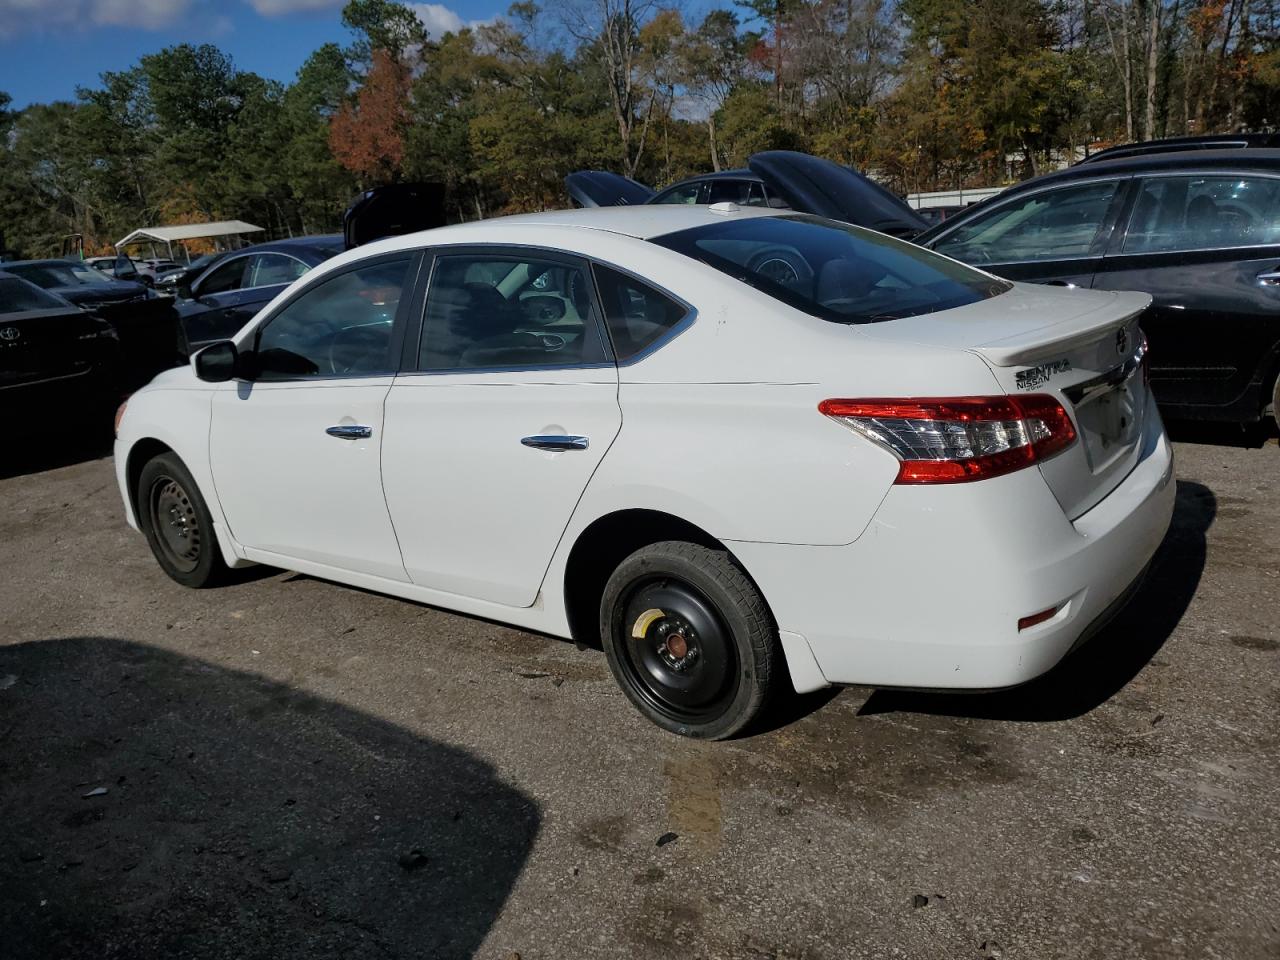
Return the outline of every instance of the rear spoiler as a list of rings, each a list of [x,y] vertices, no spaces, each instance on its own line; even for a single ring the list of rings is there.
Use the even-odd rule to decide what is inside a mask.
[[[343,231],[345,248],[350,249],[382,238],[426,230],[445,225],[445,185],[441,183],[424,182],[390,184],[371,189],[359,195],[348,207],[343,216]]]

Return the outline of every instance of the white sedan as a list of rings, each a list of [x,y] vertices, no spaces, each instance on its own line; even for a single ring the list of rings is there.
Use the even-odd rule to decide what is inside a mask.
[[[1171,449],[1145,380],[1140,319],[1149,297],[1013,284],[903,242],[834,220],[725,206],[605,208],[487,220],[378,241],[333,258],[287,288],[232,340],[214,344],[132,396],[119,421],[115,465],[129,523],[143,532],[165,573],[191,588],[215,584],[231,568],[259,562],[604,647],[613,675],[638,710],[665,729],[693,737],[725,738],[747,727],[786,682],[801,692],[836,683],[981,690],[1020,684],[1051,668],[1123,603],[1164,537],[1175,501]]]

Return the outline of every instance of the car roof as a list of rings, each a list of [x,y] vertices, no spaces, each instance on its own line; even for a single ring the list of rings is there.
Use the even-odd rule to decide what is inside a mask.
[[[1280,149],[1272,148],[1243,149],[1227,148],[1215,150],[1196,149],[1183,151],[1128,156],[1077,165],[1025,181],[1009,188],[997,196],[1003,197],[1032,188],[1054,183],[1112,175],[1185,170],[1198,171],[1280,172]]]
[[[467,233],[480,233],[496,226],[510,226],[536,228],[542,226],[564,226],[604,231],[645,240],[682,230],[724,222],[728,218],[774,216],[793,212],[768,208],[742,206],[731,212],[716,212],[711,206],[687,204],[671,205],[645,205],[582,208],[505,216],[447,226],[375,242],[394,248],[417,245],[423,237],[429,237],[431,242],[447,239],[451,242],[463,242]]]

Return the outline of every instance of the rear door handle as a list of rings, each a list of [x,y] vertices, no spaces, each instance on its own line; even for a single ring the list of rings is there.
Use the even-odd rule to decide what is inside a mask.
[[[1257,275],[1257,279],[1261,284],[1271,286],[1280,286],[1280,269],[1261,272]]]
[[[520,442],[525,446],[537,449],[557,451],[572,450],[586,450],[589,445],[589,438],[584,436],[560,435],[535,435],[522,438]]]
[[[327,427],[325,432],[332,437],[349,440],[370,438],[373,433],[372,427],[361,425],[336,425]]]

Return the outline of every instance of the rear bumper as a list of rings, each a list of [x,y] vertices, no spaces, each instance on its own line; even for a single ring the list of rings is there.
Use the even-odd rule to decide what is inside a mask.
[[[730,546],[760,586],[792,648],[801,636],[825,682],[940,689],[993,689],[1021,684],[1048,670],[1119,607],[1127,591],[1143,573],[1169,527],[1175,496],[1171,447],[1158,417],[1151,417],[1139,463],[1115,491],[1074,522],[1068,520],[1038,470],[1026,470],[977,483],[930,487],[894,486],[861,538],[841,548],[733,542]],[[1019,632],[1018,619],[1057,607],[1051,619]]]

